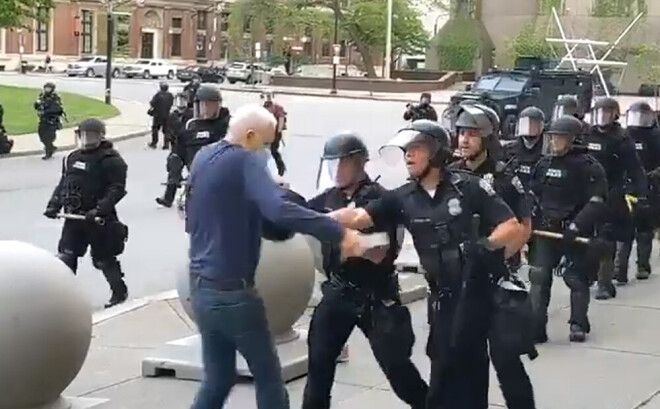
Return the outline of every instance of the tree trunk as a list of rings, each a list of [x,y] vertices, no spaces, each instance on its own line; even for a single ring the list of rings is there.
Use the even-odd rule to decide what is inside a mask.
[[[348,33],[360,54],[368,77],[373,78],[377,77],[374,67],[373,57],[372,56],[369,47],[363,42],[359,32],[359,28],[349,24],[345,24]],[[340,6],[340,0],[334,0],[331,7],[339,20],[345,23],[345,17]]]

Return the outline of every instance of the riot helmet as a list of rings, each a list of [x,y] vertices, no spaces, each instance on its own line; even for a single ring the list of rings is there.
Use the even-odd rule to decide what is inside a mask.
[[[421,179],[427,175],[431,168],[442,168],[451,157],[451,141],[449,132],[434,120],[421,119],[412,122],[406,127],[400,130],[395,137],[379,149],[379,155],[387,164],[396,166],[404,159],[410,175],[416,178]],[[429,158],[423,165],[424,167],[420,172],[418,168],[425,155]]]
[[[429,105],[431,102],[431,94],[427,92],[425,92],[421,94],[420,99],[420,104],[423,105]]]
[[[175,105],[178,110],[181,111],[185,110],[188,106],[189,104],[188,97],[187,93],[183,92],[181,92],[176,94],[175,99]]]
[[[350,131],[346,131],[335,135],[326,141],[319,166],[319,171],[317,177],[317,189],[324,190],[330,187],[345,188],[350,186],[359,181],[364,176],[364,166],[368,159],[368,150],[362,139],[357,133]]]
[[[159,87],[160,91],[165,92],[169,90],[169,86],[167,82],[160,82]]]
[[[457,119],[455,125],[458,138],[459,149],[462,157],[468,160],[473,160],[485,152],[489,152],[493,157],[497,156],[499,145],[499,141],[498,134],[500,126],[499,118],[496,112],[492,109],[482,104],[471,104],[461,104],[457,113]],[[473,146],[473,142],[476,138],[480,139],[478,148]]]
[[[548,130],[545,132],[543,141],[542,154],[545,156],[563,156],[570,150],[574,141],[581,133],[583,128],[580,120],[570,115],[565,115],[552,122]]]
[[[565,115],[569,115],[573,116],[578,117],[578,113],[579,105],[577,97],[570,95],[562,95],[558,97],[553,109],[552,120],[553,121],[560,118]]]
[[[76,142],[78,149],[83,150],[93,150],[99,147],[102,141],[104,140],[106,132],[106,126],[101,120],[94,118],[90,118],[82,121],[75,130]]]
[[[524,109],[519,115],[519,116],[516,128],[516,136],[521,138],[523,143],[527,149],[531,149],[539,141],[544,129],[545,121],[545,116],[542,110],[533,106],[531,106]]]
[[[208,84],[200,86],[195,93],[194,102],[194,119],[207,120],[215,119],[219,116],[222,105],[222,96],[220,90],[215,86]]]
[[[657,122],[657,116],[649,104],[643,101],[634,103],[630,106],[626,114],[626,126],[632,128],[652,128],[656,126]]]
[[[595,102],[591,111],[591,124],[600,128],[605,128],[611,125],[620,118],[620,109],[618,101],[610,97],[605,97],[599,99]]]
[[[56,87],[55,83],[51,82],[46,82],[43,87],[44,92],[47,94],[53,93],[55,91]]]

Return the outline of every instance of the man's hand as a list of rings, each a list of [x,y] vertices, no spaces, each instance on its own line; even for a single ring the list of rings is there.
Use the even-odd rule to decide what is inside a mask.
[[[351,224],[357,216],[356,209],[350,208],[342,208],[329,213],[327,215],[335,220],[341,224],[346,226]]]
[[[360,243],[359,233],[355,231],[350,229],[346,229],[345,232],[344,237],[341,243],[341,258],[344,259],[351,257],[362,257],[366,250]]]

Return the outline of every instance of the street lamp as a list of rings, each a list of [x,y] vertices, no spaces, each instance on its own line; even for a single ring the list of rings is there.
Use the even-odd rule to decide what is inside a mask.
[[[338,15],[337,11],[332,10],[334,11],[334,34],[333,55],[333,59],[332,61],[333,65],[332,88],[330,92],[332,95],[337,94],[336,84],[337,70],[337,65],[339,64],[340,46],[338,43]]]
[[[385,74],[385,79],[391,79],[391,74],[390,70],[391,66],[391,59],[392,37],[392,26],[393,4],[393,0],[388,0],[387,5],[387,26],[386,39],[385,62],[384,72]]]

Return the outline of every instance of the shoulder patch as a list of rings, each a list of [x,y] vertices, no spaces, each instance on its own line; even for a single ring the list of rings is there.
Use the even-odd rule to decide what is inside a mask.
[[[496,193],[491,184],[487,181],[483,179],[480,179],[479,182],[479,186],[490,196],[494,196]]]
[[[511,183],[514,187],[518,193],[523,194],[525,193],[524,187],[523,187],[522,183],[518,177],[519,176],[513,176],[511,179]]]

